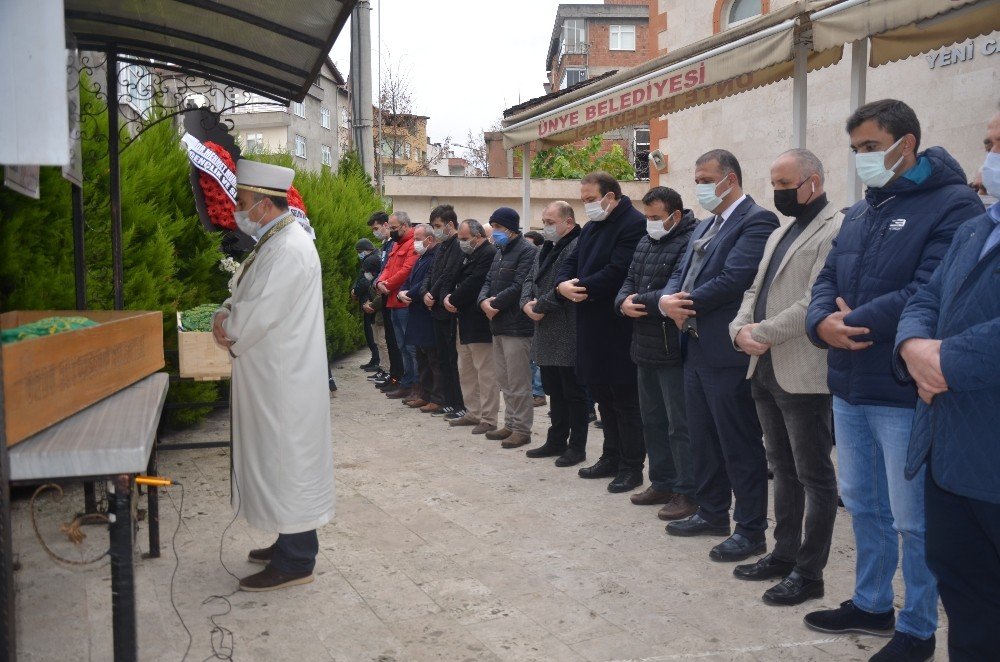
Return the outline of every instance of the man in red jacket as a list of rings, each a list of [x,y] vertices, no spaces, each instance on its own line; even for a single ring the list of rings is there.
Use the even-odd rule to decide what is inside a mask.
[[[404,212],[396,212],[389,217],[388,225],[390,236],[394,243],[386,264],[375,285],[377,291],[385,295],[387,308],[403,360],[404,373],[397,392],[386,387],[387,394],[405,397],[411,394],[417,383],[418,375],[415,347],[405,345],[404,341],[409,311],[406,305],[398,300],[396,296],[401,286],[407,279],[418,258],[413,246],[413,233],[409,216]]]

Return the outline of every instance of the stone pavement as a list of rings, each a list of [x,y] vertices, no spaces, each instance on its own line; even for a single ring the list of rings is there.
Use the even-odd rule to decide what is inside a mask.
[[[732,565],[710,561],[707,550],[721,538],[669,538],[653,507],[638,507],[606,491],[607,480],[580,480],[575,468],[557,469],[551,459],[529,460],[522,449],[511,450],[386,399],[365,382],[360,355],[342,361],[335,372],[340,390],[332,401],[338,511],[333,523],[320,530],[320,551],[314,583],[277,592],[233,594],[230,611],[214,620],[232,632],[233,660],[370,661],[467,660],[865,660],[886,641],[874,637],[825,635],[804,628],[802,614],[822,606],[833,607],[852,596],[854,553],[849,517],[841,508],[826,578],[826,598],[795,608],[775,608],[761,602],[760,595],[770,584],[738,581],[731,576]],[[25,498],[15,503],[15,549],[22,567],[16,577],[19,660],[108,660],[112,659],[110,573],[107,561],[82,569],[55,565],[34,539]],[[220,564],[220,537],[231,518],[227,451],[214,449],[160,452],[161,473],[185,484],[183,518],[175,540],[179,562],[173,598],[194,638],[188,660],[202,660],[213,654],[211,615],[226,612],[225,604],[205,599],[234,592],[237,583]],[[170,602],[174,534],[181,488],[171,487],[161,497],[162,559],[137,559],[140,660],[180,660],[189,640]],[[100,527],[88,527],[83,548],[75,549],[58,530],[82,504],[78,487],[59,503],[47,494],[36,503],[40,529],[57,553],[82,559],[106,547],[108,537]],[[221,547],[221,558],[238,577],[260,570],[244,560],[248,549],[269,544],[273,537],[239,521],[232,524]],[[163,441],[226,439],[229,415],[220,411],[196,428]],[[535,438],[539,444],[548,420],[545,408],[535,408]],[[601,431],[591,428],[590,460],[599,453]],[[938,633],[938,660],[947,659],[944,627]],[[146,551],[146,524],[138,532],[139,551]]]

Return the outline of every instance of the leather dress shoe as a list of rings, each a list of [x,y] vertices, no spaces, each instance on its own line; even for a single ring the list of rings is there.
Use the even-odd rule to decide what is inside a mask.
[[[453,419],[448,422],[449,426],[458,427],[471,426],[475,426],[479,424],[479,420],[469,415],[466,415],[456,419]]]
[[[531,458],[537,458],[554,457],[562,455],[566,451],[566,447],[553,444],[547,442],[539,447],[526,451],[525,456]]]
[[[734,568],[733,573],[736,578],[753,581],[767,580],[786,577],[793,570],[795,563],[774,558],[772,554],[768,554],[758,559],[754,564],[739,565]]]
[[[675,493],[668,491],[660,491],[650,486],[640,493],[634,494],[629,497],[632,504],[639,505],[660,505],[668,503],[673,497]]]
[[[496,426],[483,422],[479,422],[470,432],[477,435],[484,434],[497,430]]]
[[[802,576],[797,571],[793,570],[777,584],[766,591],[762,597],[764,602],[771,605],[788,606],[798,605],[809,599],[820,598],[824,596],[824,583],[822,579],[816,580],[808,579]]]
[[[426,405],[428,401],[422,400],[424,399],[417,395],[412,395],[402,400],[402,404],[403,404],[409,407],[418,409]]]
[[[709,556],[713,561],[724,562],[743,561],[751,556],[763,554],[766,550],[766,540],[754,541],[739,533],[734,533],[729,538],[713,548],[710,552]]]
[[[586,459],[586,455],[584,451],[573,448],[569,448],[555,460],[555,467],[567,467],[574,466],[582,462]]]
[[[672,522],[666,525],[666,532],[671,535],[683,537],[702,536],[721,536],[730,534],[730,527],[728,523],[723,525],[712,524],[703,518],[698,512],[684,519]]]
[[[263,565],[267,565],[270,563],[276,543],[268,547],[251,550],[248,555],[248,562]]]
[[[624,469],[619,471],[615,478],[607,487],[608,491],[612,493],[618,493],[630,491],[643,484],[643,475],[641,471],[629,469]]]
[[[617,475],[618,471],[617,462],[613,460],[601,457],[595,464],[588,467],[583,468],[578,471],[578,475],[582,478],[592,479],[613,477]]]
[[[513,432],[501,441],[501,448],[510,449],[517,448],[531,443],[531,433]],[[489,433],[486,434],[487,438],[489,438]]]
[[[386,392],[386,397],[390,399],[399,399],[401,400],[408,397],[412,394],[412,387],[401,387],[396,390]]]
[[[501,427],[501,428],[486,432],[485,437],[490,440],[503,440],[510,436],[514,433],[505,427]]]
[[[269,591],[312,582],[314,578],[312,572],[291,574],[281,572],[269,564],[264,570],[239,580],[239,588],[243,591],[258,592]]]
[[[698,509],[697,505],[689,496],[681,494],[674,494],[672,499],[659,510],[657,514],[659,519],[667,521],[672,521],[686,518],[696,513]]]
[[[432,414],[435,412],[439,411],[444,408],[439,404],[430,402],[426,402],[419,408],[422,413]]]

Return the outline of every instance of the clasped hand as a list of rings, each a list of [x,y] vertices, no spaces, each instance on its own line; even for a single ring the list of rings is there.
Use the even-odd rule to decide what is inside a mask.
[[[665,316],[673,320],[675,324],[679,329],[683,328],[683,324],[688,318],[696,316],[696,311],[693,311],[694,301],[689,298],[689,293],[681,291],[673,294],[661,296],[659,300],[659,307]]]

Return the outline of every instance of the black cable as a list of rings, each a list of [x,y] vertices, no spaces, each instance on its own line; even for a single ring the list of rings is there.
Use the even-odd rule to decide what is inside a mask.
[[[175,566],[172,573],[170,583],[170,599],[172,607],[188,637],[188,643],[182,658],[182,662],[187,658],[193,643],[193,635],[184,620],[176,604],[174,596],[174,586],[175,578],[179,568],[179,557],[176,546],[176,539],[182,520],[182,516],[184,500],[184,485],[175,482],[174,484],[181,488],[181,493],[178,511],[178,519],[171,540],[171,545],[175,558]]]
[[[215,619],[228,615],[232,610],[232,605],[229,598],[239,592],[238,588],[227,595],[211,595],[202,602],[203,606],[217,600],[225,605],[227,610],[208,616],[212,626],[210,633],[210,641],[213,653],[202,661],[215,660],[233,661],[235,644],[233,632],[220,624]],[[219,555],[220,564],[228,574],[238,581],[241,579],[227,567],[223,558],[223,547],[226,534],[238,517],[242,507],[242,500],[240,500],[235,515],[227,525],[220,536]],[[239,498],[238,482],[234,470],[231,474],[236,494]],[[215,639],[218,633],[218,641]]]

